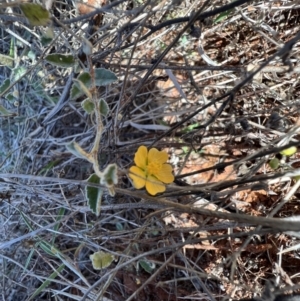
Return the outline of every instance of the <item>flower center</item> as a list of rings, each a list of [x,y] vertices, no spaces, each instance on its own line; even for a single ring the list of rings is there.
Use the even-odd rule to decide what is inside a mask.
[[[154,175],[158,173],[161,169],[162,168],[162,164],[158,162],[154,162],[156,161],[149,163],[147,167],[147,171],[148,175]]]

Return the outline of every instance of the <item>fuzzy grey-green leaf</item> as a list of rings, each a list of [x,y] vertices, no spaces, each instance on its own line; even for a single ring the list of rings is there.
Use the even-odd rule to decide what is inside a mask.
[[[91,77],[89,73],[88,72],[84,72],[80,74],[77,79],[81,81],[85,86],[89,88],[91,84]]]
[[[0,106],[0,116],[4,116],[8,117],[9,116],[13,116],[14,114],[13,112],[9,111],[1,105]]]
[[[145,259],[141,259],[143,260],[139,260],[139,264],[143,269],[145,271],[150,274],[152,273],[156,266],[155,265],[155,264]]]
[[[99,106],[100,112],[103,116],[107,116],[108,112],[109,112],[109,108],[107,103],[104,99],[100,99],[99,102]]]
[[[105,86],[114,82],[117,81],[117,76],[112,72],[106,69],[102,68],[98,68],[96,69],[95,70],[95,82],[96,86]]]
[[[0,94],[4,92],[10,85],[10,79],[6,79],[0,87]]]
[[[91,114],[94,110],[95,106],[93,102],[88,98],[86,99],[83,101],[82,101],[81,105],[83,109],[84,109],[86,113]]]
[[[84,95],[84,92],[81,90],[79,85],[78,82],[74,82],[72,86],[70,95],[72,100],[75,100],[81,96]],[[87,88],[90,88],[91,84],[91,77],[89,73],[85,72],[82,72],[77,78],[77,80],[81,81]]]
[[[103,177],[101,179],[101,184],[108,186],[116,185],[118,183],[117,170],[117,165],[115,164],[109,164],[106,168],[103,173]]]
[[[114,259],[114,255],[102,251],[98,251],[91,255],[90,254],[90,259],[92,262],[93,267],[95,270],[99,270],[103,269],[107,267],[112,263],[115,258]]]
[[[100,188],[88,186],[86,186],[85,189],[85,194],[88,201],[89,208],[98,216],[99,216],[101,208],[101,203],[103,192],[104,191]],[[100,183],[100,179],[96,174],[92,174],[87,180],[88,183],[98,184]]]
[[[44,35],[42,35],[41,38],[41,42],[42,46],[46,47],[48,45],[52,42],[53,38],[48,37]]]
[[[81,159],[88,159],[85,155],[80,146],[75,142],[72,142],[68,144],[67,143],[66,147],[68,151],[77,157]]]
[[[45,59],[46,61],[56,66],[66,68],[71,67],[74,65],[75,61],[74,57],[71,55],[60,54],[58,53],[54,53],[46,56]]]

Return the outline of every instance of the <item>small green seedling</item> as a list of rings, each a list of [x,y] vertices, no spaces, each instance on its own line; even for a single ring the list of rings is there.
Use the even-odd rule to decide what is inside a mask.
[[[285,149],[279,152],[281,153],[279,154],[289,157],[293,155],[297,152],[297,148],[296,146],[292,146],[292,147]]]
[[[139,265],[141,266],[144,271],[150,274],[154,271],[156,267],[155,263],[149,261],[145,259],[142,259],[138,261]]]
[[[274,158],[269,161],[269,166],[273,169],[275,170],[279,167],[280,163],[279,159],[278,158]]]

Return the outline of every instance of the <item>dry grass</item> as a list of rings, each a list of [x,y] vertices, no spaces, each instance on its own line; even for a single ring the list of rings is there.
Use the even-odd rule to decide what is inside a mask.
[[[8,92],[1,94],[1,105],[10,115],[2,114],[0,135],[1,139],[0,250],[1,300],[127,300],[225,300],[258,296],[281,289],[290,293],[299,289],[299,255],[295,246],[299,243],[296,233],[286,233],[295,224],[266,218],[299,216],[298,191],[299,183],[289,178],[290,165],[300,157],[298,152],[275,172],[266,163],[288,144],[298,145],[299,113],[299,4],[294,1],[249,1],[227,13],[224,19],[218,20],[219,13],[206,18],[183,32],[187,22],[180,22],[153,31],[154,27],[169,20],[193,16],[205,4],[203,11],[210,11],[232,2],[195,0],[177,1],[127,1],[109,8],[91,24],[84,17],[78,18],[73,1],[64,0],[52,5],[51,14],[65,23],[64,27],[54,26],[55,38],[48,47],[39,42],[44,28],[30,28],[22,17],[13,23],[0,13],[1,53],[7,55],[13,46],[14,68],[1,67],[0,84],[9,78],[13,84]],[[90,150],[95,134],[94,119],[83,111],[80,101],[71,101],[69,95],[72,79],[88,63],[80,48],[83,35],[93,43],[92,66],[108,68],[118,76],[119,82],[97,91],[109,104],[110,113],[106,120],[99,156],[101,169],[109,163],[116,163],[120,171],[116,197],[104,194],[100,218],[90,212],[83,193],[85,181],[93,171],[91,165],[67,152],[66,144],[74,140],[86,150]],[[176,179],[164,195],[151,198],[143,191],[135,192],[125,172],[132,164],[134,154],[140,144],[168,150]],[[77,68],[57,68],[44,61],[44,55],[55,52],[72,54],[79,57]],[[99,250],[109,252],[117,257],[110,267],[99,271],[94,271],[88,255]],[[142,267],[143,259],[156,265],[150,273]],[[265,67],[254,76],[251,72],[264,63]],[[19,10],[14,7],[13,15],[18,17]],[[8,101],[8,93],[15,96]]]

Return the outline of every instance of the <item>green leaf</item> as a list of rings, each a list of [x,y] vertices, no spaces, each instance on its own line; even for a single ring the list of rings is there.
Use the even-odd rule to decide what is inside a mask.
[[[269,166],[273,169],[275,170],[276,169],[279,167],[280,163],[279,159],[275,158],[271,159],[269,162]]]
[[[45,252],[49,255],[52,256],[57,256],[57,253],[60,253],[60,251],[52,245],[47,242],[43,240],[41,240],[38,244],[39,247]]]
[[[57,223],[54,227],[53,237],[52,238],[51,243],[53,247],[55,242],[55,241],[60,225],[60,223]],[[56,218],[56,221],[60,221],[64,216],[65,212],[66,209],[63,207],[61,207]]]
[[[66,146],[67,150],[77,157],[83,159],[88,159],[86,160],[90,161],[90,159],[87,153],[75,142],[72,142],[67,145]]]
[[[66,68],[71,67],[74,65],[75,61],[74,57],[71,55],[60,54],[58,53],[54,53],[46,56],[45,59],[46,61],[56,66]]]
[[[7,94],[5,98],[10,102],[13,103],[15,100],[15,98],[12,93],[8,93],[10,94]]]
[[[48,45],[51,43],[53,39],[45,36],[43,35],[41,38],[41,42],[42,46],[46,47]]]
[[[79,98],[79,97],[83,95],[82,91],[78,88],[78,85],[74,82],[72,85],[70,94],[71,100],[75,100]]]
[[[103,116],[107,116],[108,112],[109,112],[109,108],[107,102],[103,99],[101,98],[99,101],[99,106],[100,112]]]
[[[37,235],[35,238],[40,240],[35,243],[37,247],[41,247],[45,252],[51,256],[57,256],[57,253],[60,253],[60,251],[52,245],[47,242],[43,240],[42,239],[41,241]],[[25,214],[21,211],[19,211],[21,216],[23,219],[28,228],[32,231],[34,231],[34,229],[31,225],[30,222]],[[62,213],[62,209],[60,212]],[[58,229],[56,228],[55,228],[56,230]]]
[[[84,101],[83,100],[81,104],[82,108],[86,111],[85,112],[89,114],[93,112],[95,108],[95,106],[93,102],[88,98],[86,99]]]
[[[297,147],[295,146],[293,146],[289,148],[284,150],[280,151],[280,154],[288,157],[294,155],[297,151]]]
[[[96,252],[91,255],[90,254],[90,259],[92,262],[93,268],[96,270],[100,270],[108,267],[113,262],[115,258],[112,254],[101,251],[97,251],[99,252]]]
[[[88,56],[92,54],[93,50],[93,46],[91,42],[85,38],[81,37],[83,38],[82,44],[82,48],[83,52],[84,53]]]
[[[201,124],[199,123],[196,123],[192,124],[188,126],[181,131],[184,133],[188,133],[192,131]]]
[[[34,51],[30,50],[27,52],[27,57],[31,59],[33,63],[34,62],[36,61],[36,53]]]
[[[101,180],[101,184],[108,185],[113,185],[118,183],[117,170],[117,165],[115,164],[109,164],[105,169],[103,173],[103,177]]]
[[[71,89],[71,99],[74,100],[75,100],[81,96],[84,95],[84,92],[81,90],[79,85],[78,82],[74,82]],[[77,80],[81,81],[87,88],[90,88],[91,84],[91,77],[89,73],[85,72],[82,72],[77,78]]]
[[[108,70],[101,68],[97,68],[99,69],[95,69],[95,85],[98,86],[104,86],[112,83],[116,81],[117,79],[116,75],[112,72]],[[80,85],[78,82],[74,82],[71,89],[71,99],[74,100],[85,94]],[[90,73],[86,72],[82,72],[77,78],[77,80],[81,81],[87,89],[90,89],[92,85],[92,81]]]
[[[145,259],[140,260],[138,261],[140,266],[144,269],[143,270],[150,274],[152,273],[156,266],[155,264]]]
[[[95,82],[96,86],[105,86],[114,82],[118,79],[114,73],[106,69],[102,68],[99,68],[95,69]]]
[[[85,86],[90,87],[91,85],[91,77],[89,73],[88,72],[84,72],[80,74],[77,79],[81,81]]]
[[[29,220],[28,220],[26,215],[21,211],[19,211],[21,216],[23,219],[28,228],[32,231],[34,231],[34,229],[31,225]]]
[[[45,172],[44,176],[46,175],[49,170],[50,172],[50,170],[61,162],[61,159],[57,159],[59,160],[52,161],[47,164],[47,165],[42,168],[38,174],[39,175],[40,175]]]
[[[117,232],[118,231],[123,231],[124,229],[123,225],[121,224],[123,223],[117,222],[115,224]]]
[[[12,58],[16,57],[15,56],[15,39],[11,39],[10,46],[9,56]]]
[[[44,292],[45,288],[50,284],[52,279],[54,279],[62,272],[66,265],[62,264],[57,268],[57,270],[52,273],[48,278],[48,279],[44,281],[36,291],[31,295],[29,299],[27,299],[28,301],[32,300],[38,295],[43,292]]]
[[[89,208],[98,216],[99,216],[101,208],[101,203],[103,192],[104,191],[100,188],[93,187],[89,186],[86,186],[85,189],[85,195],[88,201]],[[87,180],[88,183],[98,184],[100,183],[100,179],[96,174],[92,174]]]
[[[54,32],[52,26],[48,27],[43,35],[42,34],[41,40],[41,44],[44,46],[46,46],[51,43],[54,38]]]
[[[21,66],[22,67],[17,67],[13,69],[12,73],[12,77],[13,81],[17,81],[26,74],[27,70],[26,68]]]
[[[28,269],[30,263],[34,254],[35,250],[36,249],[31,249],[25,263],[24,268],[24,269]]]
[[[0,87],[0,94],[1,94],[9,87],[11,82],[10,83],[10,79],[6,79]]]
[[[32,3],[22,3],[24,4],[20,4],[20,8],[27,19],[32,26],[45,26],[49,24],[50,22],[50,15],[48,11],[42,6],[38,4]]]
[[[220,13],[220,15],[212,22],[214,23],[218,23],[222,21],[227,18],[229,14],[234,10],[232,9],[230,10],[228,10],[224,12]]]
[[[13,67],[14,59],[12,57],[1,54],[0,55],[0,65],[3,65],[7,67],[11,68]]]
[[[81,81],[77,79],[73,79],[73,80],[77,85],[80,91],[84,93],[86,96],[87,97],[90,99],[92,99],[92,95],[91,93],[85,84]]]
[[[6,117],[15,115],[15,113],[14,113],[10,111],[9,111],[1,105],[0,106],[0,116],[4,116]]]
[[[180,43],[182,47],[187,45],[189,43],[188,39],[186,35],[182,36],[180,39]]]
[[[109,164],[106,168],[103,173],[103,177],[101,179],[101,184],[106,186],[108,189],[111,196],[114,196],[115,194],[114,187],[118,182],[117,169],[117,165],[115,164]]]

